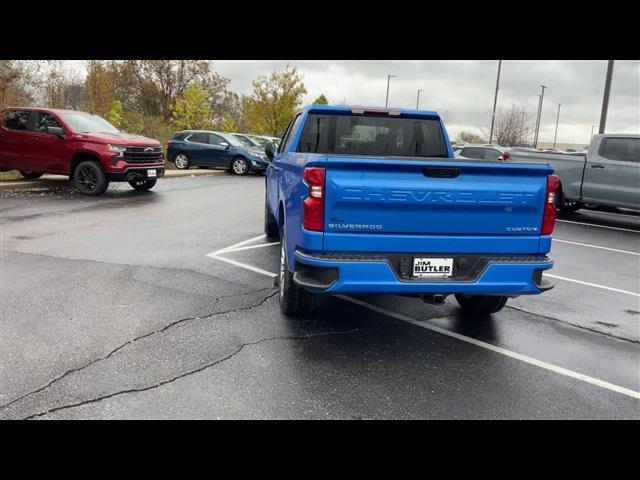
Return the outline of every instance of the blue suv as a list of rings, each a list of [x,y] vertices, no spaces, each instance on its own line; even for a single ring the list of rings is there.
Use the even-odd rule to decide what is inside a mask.
[[[231,134],[219,132],[199,130],[186,130],[175,134],[172,140],[168,142],[167,160],[174,163],[177,169],[188,169],[192,166],[223,168],[237,175],[245,175],[251,172],[264,172],[268,164],[268,158],[263,150],[257,147],[248,147]]]
[[[317,294],[395,294],[417,296],[430,303],[441,304],[448,295],[454,295],[463,312],[475,316],[492,314],[503,308],[509,297],[540,294],[553,286],[542,274],[554,265],[548,256],[556,212],[554,199],[560,182],[551,165],[455,158],[442,119],[433,111],[311,105],[298,113],[289,125],[276,152],[271,142],[264,148],[271,161],[266,173],[265,236],[281,242],[279,285],[280,307],[285,314],[293,315],[310,312]]]

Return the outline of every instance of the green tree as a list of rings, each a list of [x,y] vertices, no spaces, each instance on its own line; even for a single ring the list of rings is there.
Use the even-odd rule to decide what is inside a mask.
[[[182,96],[176,100],[174,107],[172,109],[172,123],[179,129],[205,129],[211,127],[211,105],[209,104],[207,92],[203,87],[201,83],[196,81],[186,88]]]
[[[324,96],[326,95],[322,94],[312,102],[313,104],[328,105],[328,99]]]
[[[262,75],[253,81],[253,94],[245,100],[246,106],[245,113],[251,133],[273,135],[285,129],[297,109],[301,106],[303,96],[308,92],[296,67],[287,66],[284,71],[280,72],[275,71],[269,75]]]
[[[105,62],[92,60],[88,63],[86,80],[85,81],[86,93],[85,110],[107,118],[114,103],[119,97],[117,90],[118,78],[117,65],[113,62]]]
[[[238,131],[238,127],[235,119],[230,113],[224,113],[222,121],[216,124],[216,130],[224,132],[228,132],[232,133]]]
[[[110,123],[119,128],[122,126],[123,120],[122,115],[123,111],[122,106],[122,102],[116,99],[113,103],[111,108],[107,115],[107,119]]]

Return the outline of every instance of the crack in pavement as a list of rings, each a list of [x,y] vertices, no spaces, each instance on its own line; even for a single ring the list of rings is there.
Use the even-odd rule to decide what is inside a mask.
[[[520,308],[507,305],[505,307],[513,310],[528,314],[534,316],[546,319],[551,320],[580,329],[595,333],[618,340],[624,341],[632,343],[640,343],[640,340],[616,335],[603,331],[597,329],[591,328],[550,316],[536,313]]]
[[[242,352],[246,347],[255,345],[266,342],[278,340],[307,340],[317,337],[346,334],[363,331],[373,330],[381,327],[377,326],[363,329],[355,328],[350,330],[321,332],[304,335],[278,336],[264,338],[250,342],[246,342],[242,344],[232,352],[225,356],[198,368],[157,383],[147,387],[123,390],[91,399],[72,404],[56,407],[22,418],[22,420],[28,420],[59,411],[99,402],[113,397],[131,393],[137,393],[152,390],[186,377],[200,372],[217,365],[230,359]]]
[[[123,343],[105,355],[89,362],[79,367],[68,370],[41,387],[24,394],[9,402],[0,406],[0,412],[4,411],[12,405],[30,396],[45,390],[69,375],[83,370],[97,363],[105,360],[124,348],[138,341],[153,335],[164,332],[170,328],[188,321],[199,320],[226,314],[249,310],[259,307],[276,294],[279,292],[277,291],[271,293],[257,303],[244,307],[217,312],[195,317],[188,317],[171,322],[163,327],[136,337]],[[215,298],[215,302],[222,299],[251,294],[271,289],[265,288],[241,294],[237,294]]]

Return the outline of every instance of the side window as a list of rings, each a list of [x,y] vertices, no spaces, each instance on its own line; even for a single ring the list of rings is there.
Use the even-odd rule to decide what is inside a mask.
[[[468,148],[464,148],[461,153],[461,155],[467,158],[484,159],[484,153],[482,149],[475,147],[470,147]]]
[[[189,136],[186,140],[189,142],[193,143],[197,143],[208,144],[209,142],[208,134],[204,133],[193,133],[193,134]]]
[[[599,155],[607,159],[621,161],[640,163],[640,138],[605,138],[599,151]]]
[[[55,127],[62,128],[62,126],[51,114],[44,112],[39,112],[35,126],[34,131],[45,133],[47,133],[47,127]]]
[[[208,143],[212,145],[221,146],[222,143],[228,143],[224,138],[218,135],[214,134],[209,134],[209,141]]]
[[[502,153],[497,150],[489,148],[485,149],[484,150],[484,159],[487,160],[498,160]]]
[[[7,129],[16,130],[28,130],[31,113],[30,111],[26,111],[12,110],[6,116],[4,120],[4,125]]]
[[[298,119],[299,115],[293,119],[292,120],[287,127],[280,143],[277,150],[277,153],[281,153],[285,150],[285,146],[289,145],[288,144],[290,135],[293,129],[293,126],[297,119]]]
[[[302,114],[298,114],[294,121],[287,135],[287,137],[285,141],[283,141],[283,151],[285,151],[289,148],[292,141],[294,135],[298,129],[299,126],[302,118]]]

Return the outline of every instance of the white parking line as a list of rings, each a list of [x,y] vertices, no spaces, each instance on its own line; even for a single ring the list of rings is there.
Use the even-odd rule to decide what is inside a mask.
[[[342,299],[396,319],[437,333],[451,337],[456,339],[521,361],[572,378],[606,389],[629,396],[636,399],[640,399],[640,392],[623,387],[586,375],[552,364],[496,346],[467,336],[416,320],[406,316],[368,303],[360,300],[345,296],[338,296]]]
[[[547,277],[561,280],[565,281],[584,285],[602,289],[619,293],[621,293],[633,296],[640,297],[640,293],[633,292],[615,288],[583,281],[555,275],[551,274],[544,273],[544,276]]]
[[[605,212],[590,210],[583,210],[583,213],[590,213],[608,216],[612,215],[617,216],[632,218],[639,220],[640,220],[640,216],[638,215],[625,214],[613,212]]]
[[[595,245],[579,242],[570,241],[562,239],[553,238],[553,242],[556,242],[569,244],[587,247],[605,250],[620,253],[633,255],[640,256],[640,253],[636,252],[629,251],[617,249]]]
[[[276,245],[280,245],[280,242],[269,242],[271,243],[266,243],[255,245],[246,246],[232,249],[228,248],[223,251],[218,253],[228,253],[241,251],[266,247]]]
[[[213,256],[226,251],[242,246],[260,239],[264,238],[266,236],[263,234],[237,243],[216,251],[207,254],[207,256]]]
[[[240,267],[272,278],[279,276],[274,273],[240,262],[227,258],[210,254],[206,256]]]
[[[628,229],[629,228],[614,227],[595,224],[565,220],[560,220],[558,219],[555,221],[560,222],[574,224],[583,225],[591,227],[602,228],[614,230],[625,231],[636,233],[640,233],[640,230]]]

